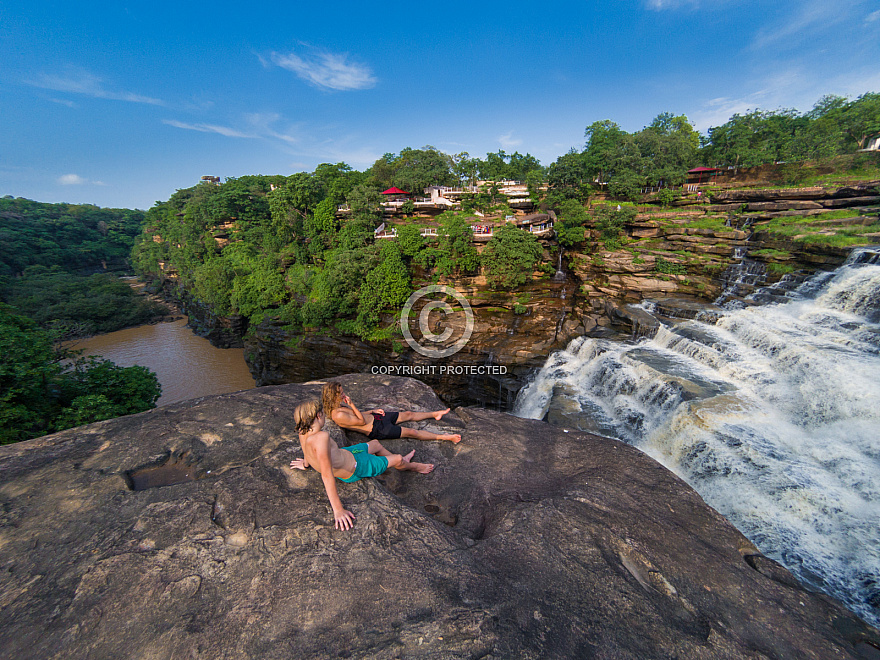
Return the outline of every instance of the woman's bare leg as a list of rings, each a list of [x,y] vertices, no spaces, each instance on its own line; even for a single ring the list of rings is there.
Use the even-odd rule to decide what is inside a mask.
[[[401,427],[401,437],[407,437],[422,440],[448,440],[457,443],[462,439],[460,434],[441,434],[433,433],[428,431],[412,429],[405,427]]]
[[[421,421],[432,418],[438,421],[451,410],[448,408],[440,411],[424,412],[404,411],[398,412],[398,422],[415,421]]]

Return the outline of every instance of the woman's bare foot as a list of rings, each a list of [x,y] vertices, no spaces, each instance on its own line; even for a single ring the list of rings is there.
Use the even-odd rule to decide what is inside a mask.
[[[441,411],[435,411],[433,414],[434,419],[439,421],[442,417],[450,411],[450,407],[446,409]]]
[[[415,463],[410,461],[414,457],[415,451],[414,450],[402,457],[402,460],[400,464],[396,466],[396,469],[406,471],[414,471],[418,473],[425,474],[429,473],[434,470],[434,464]]]

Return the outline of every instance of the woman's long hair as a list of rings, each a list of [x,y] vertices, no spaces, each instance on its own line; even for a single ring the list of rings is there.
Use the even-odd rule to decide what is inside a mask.
[[[322,399],[323,409],[328,416],[337,408],[340,407],[342,398],[342,386],[336,382],[329,382],[324,385],[322,391]]]

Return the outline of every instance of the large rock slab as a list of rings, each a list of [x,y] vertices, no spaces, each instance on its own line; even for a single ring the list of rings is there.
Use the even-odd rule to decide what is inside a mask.
[[[319,392],[320,384],[276,386],[205,398],[71,430],[0,449],[0,654],[7,658],[682,658],[868,658],[880,645],[880,634],[829,598],[804,590],[787,570],[765,557],[681,480],[636,449],[616,441],[480,409],[460,409],[432,427],[461,429],[461,444],[399,440],[386,443],[395,452],[416,448],[418,458],[438,464],[432,475],[392,472],[379,478],[339,486],[344,504],[358,516],[352,531],[336,531],[319,475],[286,467],[300,453],[291,414],[295,404]],[[355,400],[366,407],[433,409],[442,405],[428,387],[413,379],[352,375],[339,378]],[[132,490],[132,483],[163,476],[177,484]],[[340,443],[364,440],[330,425]],[[144,472],[170,458],[173,466]]]

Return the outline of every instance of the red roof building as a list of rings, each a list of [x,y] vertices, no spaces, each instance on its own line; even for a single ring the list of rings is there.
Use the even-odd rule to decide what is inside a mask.
[[[687,183],[702,183],[709,180],[714,177],[718,176],[722,170],[720,168],[702,167],[697,167],[687,171],[688,176]]]

